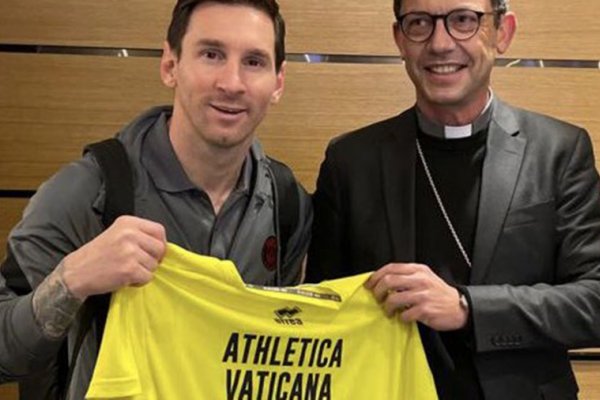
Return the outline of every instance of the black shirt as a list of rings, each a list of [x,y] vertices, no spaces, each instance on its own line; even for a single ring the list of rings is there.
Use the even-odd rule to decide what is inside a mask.
[[[418,138],[435,185],[451,222],[467,254],[471,259],[477,221],[477,214],[487,131],[481,131],[465,138],[448,140],[430,136],[420,132]],[[470,277],[470,269],[460,251],[444,218],[419,158],[417,156],[416,179],[416,260],[427,265],[448,283],[452,285],[468,284]],[[468,400],[483,399],[469,344],[471,333],[470,329],[451,332],[441,332],[437,334],[424,326],[420,326],[430,366],[434,375],[440,400],[453,399]]]

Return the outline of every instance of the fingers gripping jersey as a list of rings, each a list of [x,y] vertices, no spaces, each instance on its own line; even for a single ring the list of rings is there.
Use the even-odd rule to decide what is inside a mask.
[[[244,285],[232,262],[198,255],[169,244],[167,252],[151,283],[139,288],[123,288],[113,295],[99,357],[86,399],[112,399],[119,398],[152,400],[179,399],[212,400],[390,400],[437,400],[434,384],[424,353],[416,325],[403,323],[398,318],[387,318],[371,293],[362,287],[369,274],[324,282],[318,285],[303,285],[291,288],[267,288]]]

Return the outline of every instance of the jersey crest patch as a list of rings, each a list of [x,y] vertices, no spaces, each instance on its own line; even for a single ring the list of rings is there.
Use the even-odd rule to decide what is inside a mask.
[[[277,238],[274,236],[269,236],[265,241],[263,245],[262,252],[262,258],[263,264],[268,271],[274,271],[277,267],[277,251],[278,247]]]

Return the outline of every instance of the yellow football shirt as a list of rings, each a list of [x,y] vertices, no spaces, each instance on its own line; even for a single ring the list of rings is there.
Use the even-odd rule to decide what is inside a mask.
[[[232,262],[194,254],[169,243],[167,252],[151,283],[139,288],[124,288],[113,294],[102,344],[87,399],[169,400],[174,399],[215,400],[391,400],[425,400],[438,399],[416,325],[386,317],[370,292],[362,287],[369,274],[288,288],[265,288],[244,284]]]

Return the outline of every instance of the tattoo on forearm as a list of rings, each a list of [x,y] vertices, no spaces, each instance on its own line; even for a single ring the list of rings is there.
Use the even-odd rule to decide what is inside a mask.
[[[33,296],[33,310],[36,321],[41,328],[44,334],[50,338],[57,339],[64,335],[68,330],[76,316],[82,302],[71,293],[64,282],[63,276],[64,266],[62,261],[58,266],[39,286],[36,290]]]

